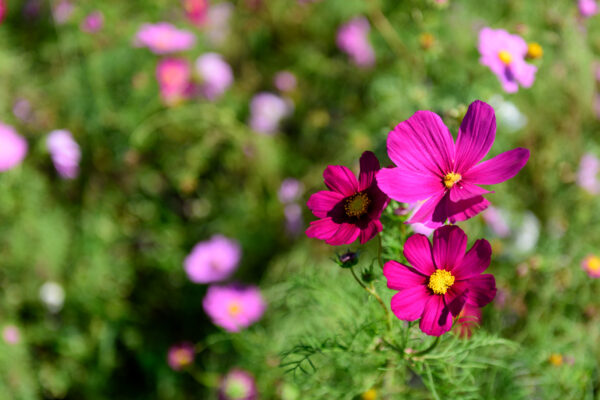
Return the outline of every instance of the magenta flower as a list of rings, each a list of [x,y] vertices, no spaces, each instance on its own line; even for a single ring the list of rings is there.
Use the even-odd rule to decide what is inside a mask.
[[[222,95],[233,82],[234,79],[232,70],[229,64],[224,60],[222,56],[216,53],[206,53],[197,58],[195,65],[195,70],[201,81],[200,87],[200,91],[203,96],[209,100],[215,100]]]
[[[196,39],[195,35],[188,31],[178,29],[170,23],[162,22],[155,24],[144,24],[136,34],[135,45],[138,47],[147,47],[156,54],[166,54],[188,50],[194,46]]]
[[[88,33],[96,33],[100,31],[103,27],[104,23],[104,17],[101,11],[95,11],[86,16],[81,25],[81,31]]]
[[[515,176],[526,163],[529,157],[529,150],[522,148],[513,149],[481,163],[477,164],[489,151],[495,138],[496,122],[493,108],[484,102],[475,101],[469,107],[460,127],[456,145],[451,134],[438,115],[429,111],[419,111],[405,121],[396,126],[388,135],[387,146],[389,156],[397,168],[382,169],[377,175],[377,182],[382,191],[395,200],[407,203],[424,201],[407,223],[421,222],[431,227],[440,226],[448,220],[453,223],[471,218],[488,207],[489,203],[482,195],[490,192],[476,185],[490,185],[503,182]]]
[[[209,240],[198,243],[184,261],[184,268],[189,278],[192,282],[201,284],[212,283],[224,280],[230,277],[237,268],[240,260],[242,251],[238,242],[221,235],[215,235]]]
[[[190,96],[192,90],[191,75],[191,68],[187,60],[178,58],[167,58],[160,61],[157,66],[156,75],[160,90],[161,98],[166,105],[173,106]]]
[[[69,131],[65,130],[54,130],[48,136],[46,142],[47,147],[55,167],[61,177],[65,179],[73,179],[77,177],[79,170],[79,164],[81,157],[81,153],[79,145],[75,141]]]
[[[206,20],[209,8],[209,0],[183,0],[183,7],[185,11],[186,16],[191,23],[195,25],[199,26],[203,25]]]
[[[56,24],[61,25],[67,22],[71,16],[74,10],[74,5],[68,0],[60,0],[53,6],[52,13]]]
[[[0,23],[3,21],[6,14],[7,9],[6,4],[6,0],[0,0]]]
[[[2,331],[2,334],[4,341],[8,344],[14,345],[19,343],[21,338],[20,331],[18,327],[14,325],[5,325]]]
[[[596,15],[598,12],[598,5],[596,1],[594,0],[578,0],[578,8],[581,15],[586,18]]]
[[[274,80],[274,84],[277,89],[283,93],[294,91],[297,85],[297,81],[295,75],[289,71],[280,71],[275,75]]]
[[[344,166],[328,166],[323,173],[325,184],[330,190],[317,192],[311,196],[307,203],[308,207],[319,220],[312,222],[306,232],[307,236],[323,240],[330,245],[338,245],[349,244],[360,238],[361,245],[366,243],[382,230],[380,219],[382,212],[390,200],[378,187],[375,178],[376,173],[380,170],[380,165],[378,160],[372,152],[367,151],[363,153],[360,159],[360,171],[358,181],[350,169]]]
[[[581,158],[579,169],[577,175],[577,184],[591,194],[595,195],[600,193],[600,182],[598,179],[598,174],[600,171],[600,160],[593,155],[588,153]]]
[[[337,38],[337,45],[340,49],[348,54],[356,65],[360,67],[369,67],[373,65],[375,61],[375,53],[368,39],[368,35],[370,30],[370,25],[368,21],[365,17],[357,17],[344,24],[338,29]]]
[[[249,286],[245,287],[237,285],[231,285],[227,286],[210,286],[203,300],[203,307],[205,312],[212,320],[214,324],[219,326],[230,332],[238,332],[258,321],[262,316],[266,308],[266,304],[258,288],[254,286]]]
[[[13,168],[21,163],[27,153],[28,147],[26,140],[16,132],[13,127],[2,123],[0,123],[0,172],[2,172]]]
[[[387,280],[388,288],[399,291],[391,299],[391,309],[400,320],[413,321],[421,318],[420,329],[428,335],[439,336],[451,330],[453,316],[458,316],[466,303],[479,307],[482,307],[492,301],[496,293],[495,278],[490,274],[481,274],[489,266],[491,259],[491,245],[484,239],[477,240],[469,251],[465,254],[467,243],[467,236],[459,227],[446,225],[435,230],[433,240],[433,249],[426,236],[418,234],[410,236],[404,246],[404,255],[411,266],[392,261],[385,264],[383,273]]]
[[[600,257],[595,255],[591,254],[584,258],[581,264],[582,268],[586,271],[589,277],[594,278],[600,278]]]
[[[509,93],[513,93],[518,91],[520,85],[527,88],[532,86],[535,79],[537,67],[529,64],[524,60],[528,50],[528,45],[519,35],[510,35],[507,31],[500,29],[496,30],[486,27],[481,30],[479,34],[479,51],[481,55],[480,62],[481,64],[490,68],[497,76],[501,83],[504,90]]]
[[[258,396],[256,385],[254,378],[251,374],[244,370],[235,367],[234,369],[230,370],[225,377],[223,377],[219,385],[219,389],[218,400],[256,400]]]
[[[279,128],[281,120],[291,113],[292,107],[289,102],[274,94],[266,92],[261,92],[252,98],[250,106],[250,127],[256,132],[269,135],[276,133]]]
[[[195,356],[195,349],[193,344],[189,342],[183,342],[178,344],[171,346],[168,351],[167,358],[167,362],[172,370],[179,371],[192,364],[194,360]]]

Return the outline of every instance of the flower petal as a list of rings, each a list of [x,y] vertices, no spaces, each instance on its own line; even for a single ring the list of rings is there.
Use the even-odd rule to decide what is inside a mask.
[[[333,222],[332,218],[328,217],[314,221],[312,221],[306,231],[306,236],[323,240],[327,240],[336,233],[339,228],[339,224]]]
[[[444,296],[445,303],[454,317],[460,314],[467,299],[468,289],[469,287],[467,282],[455,282],[450,288]]]
[[[339,227],[337,231],[326,241],[327,244],[332,245],[339,245],[350,244],[355,241],[358,237],[360,233],[360,229],[356,225],[348,223],[342,223]]]
[[[493,300],[496,294],[496,285],[494,276],[490,274],[484,274],[472,278],[468,280],[469,290],[467,294],[467,301],[472,304],[478,307],[483,307]]]
[[[449,190],[450,194],[450,201],[456,202],[469,199],[478,196],[485,194],[494,193],[478,186],[468,182],[460,181]]]
[[[452,326],[452,316],[449,309],[444,302],[444,296],[436,295],[432,295],[426,304],[424,310],[420,323],[420,328],[425,334],[433,336],[440,336],[450,330]]]
[[[373,184],[375,180],[375,176],[378,170],[380,170],[380,163],[375,154],[369,151],[365,151],[362,155],[360,159],[359,187],[359,191],[362,191],[368,188]]]
[[[446,225],[435,230],[433,240],[433,254],[436,266],[439,269],[446,269],[450,271],[461,262],[465,254],[467,243],[467,235],[457,226],[452,226]]]
[[[419,285],[399,292],[394,295],[391,300],[391,309],[394,314],[398,318],[405,321],[414,321],[421,317],[428,300],[432,296],[425,286]]]
[[[431,197],[422,204],[419,207],[407,222],[407,223],[411,224],[416,223],[422,223],[426,225],[431,228],[437,227],[441,225],[446,221],[447,217],[438,213],[438,217],[445,217],[441,220],[433,221],[433,216],[435,212],[440,206],[440,202],[442,202],[446,196],[450,194],[442,192]],[[444,210],[445,212],[445,205]]]
[[[360,229],[360,244],[364,244],[373,238],[377,233],[381,232],[383,228],[381,222],[378,220],[373,220],[368,223],[366,227]]]
[[[344,166],[335,166],[329,166],[324,170],[323,175],[326,186],[331,190],[335,191],[347,197],[355,194],[358,190],[358,182],[351,170]]]
[[[497,184],[505,181],[515,176],[523,167],[528,161],[530,153],[528,149],[521,148],[517,148],[503,153],[493,158],[476,165],[463,175],[464,180],[473,183],[483,185]]]
[[[426,286],[427,277],[423,275],[413,268],[392,260],[384,264],[383,274],[387,280],[387,287],[394,290],[402,290],[411,288],[415,286]]]
[[[434,273],[435,268],[432,256],[431,244],[426,236],[421,234],[414,234],[407,239],[404,246],[403,254],[411,265],[418,271],[428,276]]]
[[[329,212],[335,208],[337,204],[344,200],[344,196],[338,192],[330,191],[319,191],[319,192],[312,194],[307,203],[308,208],[312,211],[315,216],[319,218],[326,218]]]
[[[481,239],[476,241],[468,252],[467,252],[462,261],[452,272],[458,281],[459,280],[467,279],[480,274],[488,268],[491,260],[492,249],[488,241],[484,239]]]
[[[468,171],[473,166],[486,156],[494,141],[496,129],[496,120],[494,110],[491,106],[481,101],[474,101],[469,107],[459,129],[456,146],[456,151],[455,170],[460,173]]]
[[[441,178],[432,174],[407,170],[402,168],[385,168],[380,170],[377,174],[377,183],[380,189],[390,197],[395,200],[402,202],[410,203],[426,199],[437,193],[445,191]]]
[[[440,203],[434,212],[432,218],[433,222],[445,221],[447,218],[451,223],[455,223],[458,221],[462,221],[470,219],[484,210],[490,205],[489,201],[481,196],[478,196],[453,203],[447,195]]]

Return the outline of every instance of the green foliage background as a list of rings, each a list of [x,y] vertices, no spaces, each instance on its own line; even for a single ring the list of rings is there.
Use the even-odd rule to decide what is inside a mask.
[[[425,0],[327,0],[302,5],[293,0],[237,1],[226,44],[214,49],[199,30],[186,22],[178,1],[79,1],[69,22],[57,27],[50,16],[50,2],[40,0],[39,16],[24,16],[25,1],[12,1],[0,30],[0,118],[26,136],[31,150],[21,166],[0,175],[0,325],[16,324],[22,332],[22,343],[12,346],[0,341],[0,399],[214,399],[220,376],[236,365],[255,374],[262,399],[352,399],[375,387],[380,398],[532,399],[599,398],[600,283],[589,278],[579,266],[583,256],[600,250],[600,210],[598,200],[574,184],[578,163],[584,152],[599,154],[595,109],[594,61],[600,52],[599,17],[581,20],[574,0],[451,1],[447,8]],[[498,239],[479,218],[461,224],[471,238],[487,237],[495,249],[491,269],[506,300],[486,307],[482,326],[469,341],[447,334],[434,351],[414,359],[380,341],[386,328],[381,308],[345,271],[330,261],[336,250],[316,241],[287,235],[277,189],[286,176],[300,179],[310,193],[323,188],[321,172],[328,163],[355,166],[361,152],[370,148],[387,165],[385,141],[389,129],[419,109],[434,110],[455,133],[466,106],[475,99],[488,101],[502,90],[495,76],[478,62],[477,33],[483,27],[503,28],[544,46],[534,87],[505,96],[529,119],[525,127],[513,133],[500,117],[493,155],[521,145],[532,150],[531,160],[517,178],[496,187],[490,200],[509,214],[513,236]],[[159,57],[131,45],[140,24],[165,20],[197,32],[197,48],[184,54],[191,60],[206,51],[220,51],[234,68],[235,85],[216,103],[197,100],[170,109],[161,105],[154,73]],[[207,287],[190,283],[181,267],[183,259],[195,243],[219,232],[242,242],[244,256],[236,280],[260,285],[270,305],[262,321],[241,334],[230,335],[213,326],[200,306]],[[274,91],[272,76],[283,68],[296,73],[295,111],[275,137],[260,136],[247,127],[249,99],[258,91]],[[360,14],[370,17],[377,60],[375,68],[358,69],[335,46],[335,33],[340,24]],[[72,182],[58,179],[43,143],[48,131],[68,128],[82,147],[81,175]],[[167,348],[180,340],[196,341],[199,349],[195,365],[184,373],[171,372],[166,363]],[[398,259],[409,230],[391,211],[385,216],[384,259]],[[67,292],[64,309],[51,315],[39,300],[38,290],[45,281],[58,281]],[[394,318],[390,338],[406,347],[423,350],[432,341]],[[362,250],[358,273],[373,263],[377,289],[387,303],[391,296],[375,260],[377,242]],[[81,33],[78,23],[95,8],[105,13],[105,27],[96,35]],[[539,220],[539,239],[533,249],[519,250],[527,222]],[[32,103],[33,118],[25,124],[10,112],[17,97]],[[436,38],[432,47],[424,50],[419,38],[426,32]],[[558,367],[547,361],[553,352],[568,360]]]

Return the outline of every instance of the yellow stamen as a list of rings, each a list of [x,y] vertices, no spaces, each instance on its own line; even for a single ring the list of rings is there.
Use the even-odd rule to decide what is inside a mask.
[[[240,314],[242,310],[240,302],[234,301],[228,305],[228,311],[230,315],[235,317],[236,316]]]
[[[590,256],[587,261],[587,264],[588,270],[593,271],[595,272],[600,270],[600,258],[596,256]]]
[[[448,270],[438,269],[430,276],[428,286],[435,294],[446,294],[447,290],[454,284],[455,278]]]
[[[363,400],[376,400],[377,398],[377,390],[373,388],[370,389],[366,391],[367,392],[362,393],[361,398]]]
[[[446,188],[450,189],[451,188],[459,181],[463,178],[462,177],[459,173],[450,172],[443,178],[443,182]]]
[[[504,50],[503,50],[498,53],[499,60],[500,59],[505,65],[509,65],[512,61],[512,56],[508,51]]]
[[[563,357],[562,355],[557,353],[554,353],[550,355],[549,360],[550,363],[555,366],[561,366],[563,362]]]
[[[360,192],[346,199],[345,206],[345,211],[347,216],[352,217],[360,217],[367,213],[370,200],[367,194],[363,192]]]
[[[540,59],[543,55],[543,49],[540,44],[536,43],[537,42],[533,42],[528,45],[528,50],[526,56],[527,58],[532,59]]]

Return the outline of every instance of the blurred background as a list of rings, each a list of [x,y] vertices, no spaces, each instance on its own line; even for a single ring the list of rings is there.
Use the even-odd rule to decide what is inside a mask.
[[[519,399],[600,398],[600,311],[598,279],[600,231],[598,117],[600,26],[595,1],[357,0],[122,1],[116,0],[0,0],[0,330],[0,399],[251,399],[254,390],[261,399],[316,399],[439,398],[421,381],[419,368],[407,365],[392,384],[381,381],[383,362],[368,333],[380,311],[347,272],[331,261],[336,252],[360,249],[359,243],[334,249],[303,234],[313,217],[304,205],[311,193],[324,189],[321,173],[328,164],[343,164],[356,171],[361,152],[372,149],[384,166],[390,164],[385,146],[388,131],[418,110],[435,110],[455,135],[469,103],[478,98],[494,106],[499,124],[492,155],[520,146],[531,149],[531,160],[516,178],[495,187],[489,198],[494,208],[462,225],[471,239],[485,237],[494,245],[492,265],[499,291],[470,340],[491,335],[502,342],[474,355],[491,359],[485,369],[439,366],[438,392],[456,398]],[[208,285],[196,282],[183,264],[196,244],[210,239],[220,234],[240,245],[238,268],[224,280],[259,286],[266,309],[259,321],[233,334],[215,324],[202,307]],[[507,94],[492,71],[479,63],[478,34],[483,27],[506,30],[537,46],[527,60],[538,68],[533,86]],[[361,265],[368,266],[377,250],[374,243],[362,248]],[[384,229],[398,229],[403,220],[390,211],[384,219]],[[223,389],[231,370],[245,371],[232,387]],[[377,271],[377,286],[387,302],[392,294]],[[388,248],[385,259],[397,257],[399,249]]]

